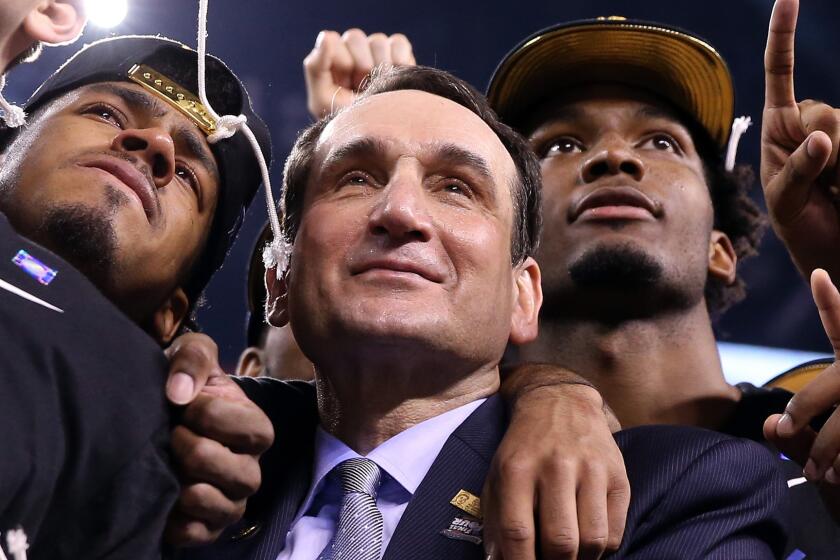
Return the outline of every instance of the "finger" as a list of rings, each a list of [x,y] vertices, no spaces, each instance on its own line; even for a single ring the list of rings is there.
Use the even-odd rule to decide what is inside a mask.
[[[389,38],[391,53],[391,58],[394,65],[411,66],[417,65],[413,52],[413,46],[405,35],[398,33],[393,35]]]
[[[368,38],[368,42],[374,66],[385,65],[391,65],[392,61],[390,43],[388,37],[382,33],[373,33]]]
[[[794,42],[796,25],[798,13],[798,0],[776,0],[773,9],[770,22],[764,60],[765,70],[765,108],[773,108],[790,106],[795,104],[795,98],[793,82],[794,54]]]
[[[314,118],[320,118],[333,111],[332,102],[337,92],[344,88],[349,92],[352,85],[353,59],[337,32],[333,31],[321,31],[318,36],[315,47],[304,60],[304,74],[307,91],[307,107]]]
[[[197,483],[183,487],[175,508],[185,517],[203,522],[212,531],[221,530],[238,521],[244,515],[246,500],[231,500],[215,487],[205,483]]]
[[[840,413],[835,411],[829,418],[817,434],[810,451],[809,459],[805,467],[805,476],[811,480],[822,480],[827,469],[832,466],[834,460],[840,452]]]
[[[803,126],[808,134],[817,130],[826,133],[832,144],[832,150],[826,166],[834,168],[836,165],[838,154],[838,147],[840,136],[840,123],[838,120],[838,111],[832,107],[826,104],[812,100],[806,100],[799,103],[800,117]]]
[[[211,544],[219,535],[221,531],[213,531],[209,529],[205,523],[183,515],[180,512],[174,511],[170,515],[164,533],[164,538],[167,543],[179,547],[184,547],[201,546]]]
[[[371,71],[374,65],[372,53],[366,35],[359,29],[354,28],[346,31],[342,36],[342,40],[351,55],[353,62],[353,67],[351,85],[351,89],[358,89],[361,83],[364,79]]]
[[[764,437],[782,453],[787,457],[793,460],[802,467],[806,465],[812,445],[816,437],[816,432],[808,426],[791,436],[785,437],[779,436],[777,429],[778,423],[782,416],[778,413],[767,418],[763,427]]]
[[[834,459],[831,466],[826,470],[824,477],[824,481],[830,484],[835,486],[840,485],[840,455],[836,455]]]
[[[791,437],[810,423],[813,418],[827,411],[839,400],[840,390],[840,366],[836,362],[828,367],[793,396],[786,407],[785,412],[777,423],[776,431],[779,437]]]
[[[540,557],[548,560],[576,558],[579,547],[579,540],[577,496],[577,484],[574,471],[566,468],[558,468],[545,473],[548,479],[541,483],[538,492],[538,502],[540,541]]]
[[[618,470],[619,474],[613,477],[607,495],[607,504],[608,526],[609,529],[607,547],[608,550],[615,550],[620,547],[623,537],[631,496],[631,490],[624,466],[622,461]]]
[[[811,285],[813,297],[818,310],[823,327],[834,351],[835,357],[840,357],[840,293],[825,270],[816,268],[811,274]],[[840,400],[838,397],[835,401]]]
[[[536,487],[534,474],[530,465],[511,461],[502,463],[496,470],[497,474],[489,478],[483,495],[490,498],[487,504],[482,501],[486,524],[484,529],[485,534],[495,547],[495,553],[505,560],[535,560],[535,550],[534,503]],[[493,485],[490,480],[495,481],[495,493],[488,488]]]
[[[199,333],[190,333],[177,338],[165,352],[170,359],[169,374],[166,386],[166,396],[173,404],[184,405],[192,401],[212,377],[225,376],[219,365],[218,347],[210,337]]]
[[[243,453],[256,456],[267,450],[273,442],[274,434],[271,422],[262,410],[251,401],[236,401],[203,394],[198,396],[194,402],[187,406],[181,419],[183,426],[199,436],[211,439],[229,448],[235,453]]]
[[[249,455],[236,454],[217,442],[198,436],[182,426],[178,426],[173,432],[172,449],[183,477],[190,481],[207,483],[217,487],[229,498],[235,500],[244,499],[254,494],[259,487],[261,480],[260,466],[257,460]]]
[[[831,142],[825,133],[817,131],[810,134],[798,148],[790,155],[780,173],[773,181],[773,187],[767,190],[768,206],[773,208],[777,219],[781,224],[789,223],[799,216],[802,209],[809,200],[814,183],[825,168],[831,153]]]
[[[578,558],[587,559],[597,559],[604,553],[607,544],[609,531],[607,509],[607,475],[601,468],[592,468],[582,477],[577,494],[577,513],[580,536],[579,553]]]

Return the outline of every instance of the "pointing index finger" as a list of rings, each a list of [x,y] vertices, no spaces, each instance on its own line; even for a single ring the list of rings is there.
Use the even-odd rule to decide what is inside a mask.
[[[765,95],[765,108],[774,108],[795,105],[795,99],[793,81],[794,55],[794,41],[799,5],[799,0],[776,0],[771,16],[764,61],[766,86]]]

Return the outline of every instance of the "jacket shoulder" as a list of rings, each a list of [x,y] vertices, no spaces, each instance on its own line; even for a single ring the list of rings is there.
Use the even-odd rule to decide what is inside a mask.
[[[646,426],[618,432],[616,439],[623,454],[631,487],[632,499],[621,557],[671,557],[676,555],[682,558],[735,557],[770,558],[781,554],[786,542],[788,509],[785,481],[772,454],[758,443],[696,428],[669,426]]]

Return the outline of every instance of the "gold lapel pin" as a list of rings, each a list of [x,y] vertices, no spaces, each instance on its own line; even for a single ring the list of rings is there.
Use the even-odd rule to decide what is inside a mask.
[[[480,499],[479,497],[463,489],[461,489],[452,499],[450,503],[459,509],[480,520],[483,518],[481,510]]]

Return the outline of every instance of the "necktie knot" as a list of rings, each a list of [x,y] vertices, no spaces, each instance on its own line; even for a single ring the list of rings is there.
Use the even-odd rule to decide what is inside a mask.
[[[339,464],[336,468],[336,473],[344,493],[358,493],[365,494],[375,499],[381,483],[381,471],[378,465],[371,460],[359,457],[346,460]]]

